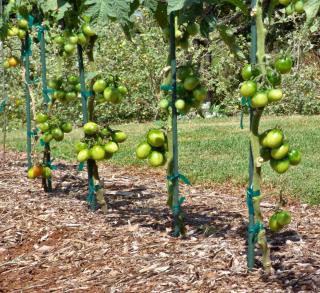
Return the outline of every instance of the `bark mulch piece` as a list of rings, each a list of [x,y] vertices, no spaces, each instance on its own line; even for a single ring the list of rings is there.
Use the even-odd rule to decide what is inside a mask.
[[[165,176],[164,171],[101,165],[101,174],[105,181],[105,194],[109,204],[109,210],[107,215],[89,210],[85,201],[87,192],[86,172],[77,173],[77,166],[59,161],[53,180],[55,190],[51,195],[42,192],[40,180],[31,181],[26,178],[25,155],[10,152],[7,156],[9,163],[0,165],[0,292],[210,292],[233,293],[260,292],[320,292],[320,244],[318,240],[320,232],[320,215],[318,208],[290,201],[288,208],[293,214],[293,223],[281,233],[267,235],[271,246],[274,274],[268,276],[264,274],[259,261],[254,272],[248,274],[246,268],[246,234],[247,212],[244,195],[211,188],[206,189],[200,186],[181,187],[181,192],[187,199],[184,205],[188,234],[185,240],[170,237],[171,213],[165,204],[166,200]],[[266,199],[263,210],[266,215],[272,214],[272,202]]]

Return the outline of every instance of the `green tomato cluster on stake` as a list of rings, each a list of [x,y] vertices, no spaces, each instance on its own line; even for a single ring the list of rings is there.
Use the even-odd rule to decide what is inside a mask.
[[[264,162],[271,160],[270,161],[270,165],[273,170],[280,174],[284,173],[289,169],[290,165],[296,166],[300,163],[301,159],[301,153],[297,150],[291,148],[288,142],[285,138],[282,130],[278,128],[277,128],[267,130],[259,136],[261,145],[260,154]]]
[[[77,98],[81,90],[80,81],[79,82],[79,77],[74,75],[70,75],[68,76],[64,76],[54,77],[48,80],[47,84],[48,88],[52,90],[51,96],[52,98],[52,102],[58,101],[64,103],[70,102],[74,102]]]
[[[195,70],[194,70],[192,65],[182,65],[177,70],[177,99],[175,103],[175,106],[178,112],[182,114],[188,114],[192,108],[199,108],[207,96],[207,91],[201,84],[199,76]],[[168,95],[168,91],[165,91],[166,96],[160,100],[159,106],[163,111],[168,111],[172,99],[170,95]],[[163,83],[163,86],[170,86],[172,77],[171,71],[169,71]]]
[[[279,4],[283,6],[285,6],[285,11],[287,15],[291,15],[295,13],[300,14],[304,13],[305,12],[304,7],[304,1],[302,0],[279,0]]]
[[[126,86],[122,85],[120,80],[118,76],[110,76],[106,79],[102,79],[100,78],[95,81],[92,86],[92,91],[95,93],[96,99],[97,104],[101,104],[107,102],[114,104],[119,104],[128,93],[128,90]]]
[[[77,45],[81,45],[84,48],[89,45],[90,41],[90,39],[96,36],[96,32],[92,29],[89,23],[84,23],[79,31],[75,32],[74,32],[67,30],[63,32],[63,34],[55,36],[53,40],[53,42],[59,46],[60,50],[60,54],[64,55],[65,56],[69,56],[75,53],[76,51]]]
[[[290,224],[291,222],[291,215],[289,211],[282,210],[278,210],[270,217],[269,222],[269,227],[272,232],[278,232],[286,226]]]
[[[44,143],[48,143],[54,140],[58,142],[62,141],[64,138],[64,134],[66,133],[70,133],[72,130],[72,123],[67,121],[62,121],[58,118],[54,116],[49,116],[46,114],[42,113],[38,113],[36,116],[36,122],[41,134],[41,138]]]
[[[178,17],[175,17],[176,26],[175,27],[175,36],[176,44],[177,48],[182,48],[180,49],[188,50],[188,49],[190,45],[190,37],[196,36],[200,31],[200,26],[199,24],[195,22],[189,23],[184,23],[180,25],[178,23]],[[170,31],[169,26],[163,28],[163,34],[165,38],[165,40],[169,42],[170,38]]]
[[[136,157],[139,159],[148,159],[148,162],[151,167],[155,167],[164,166],[166,163],[167,159],[168,143],[167,136],[166,132],[162,129],[150,129],[146,136],[146,140],[142,142],[137,146],[136,151]]]
[[[250,98],[250,106],[253,108],[262,108],[266,106],[271,103],[280,101],[283,97],[283,91],[280,87],[282,79],[281,75],[286,74],[290,72],[293,65],[292,57],[284,56],[276,59],[273,66],[269,66],[267,69],[266,79],[263,81],[258,67],[249,64],[244,66],[241,72],[242,78],[246,81],[242,83],[240,90],[241,95],[249,100]],[[261,81],[259,84],[256,80]]]
[[[77,160],[80,162],[84,162],[90,159],[95,161],[99,161],[111,159],[114,154],[119,151],[119,143],[123,143],[127,139],[127,135],[123,131],[117,130],[112,130],[109,126],[103,127],[93,122],[87,122],[83,127],[83,129],[85,136],[83,139],[75,144],[75,149],[77,153]]]

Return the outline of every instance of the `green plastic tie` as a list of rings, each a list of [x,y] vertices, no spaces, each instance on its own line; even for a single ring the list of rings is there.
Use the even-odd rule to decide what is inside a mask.
[[[254,191],[251,187],[247,189],[247,204],[249,212],[250,215],[254,215],[254,211],[253,198],[261,195],[261,194],[260,190]]]
[[[161,85],[160,88],[160,90],[165,91],[172,91],[173,90],[173,86],[171,85]]]
[[[178,201],[177,205],[172,206],[172,211],[174,215],[179,215],[181,211],[181,207],[183,203],[186,199],[185,197],[180,197]]]
[[[47,27],[46,27],[41,24],[37,24],[39,25],[36,25],[38,32],[37,39],[40,41],[42,37],[43,32],[47,31]]]
[[[46,144],[42,138],[40,140],[40,144],[41,146],[45,146]]]
[[[244,125],[243,121],[244,117],[244,107],[248,107],[249,109],[251,106],[251,99],[249,96],[248,98],[242,97],[241,100],[241,105],[242,107],[240,119],[240,128],[243,129],[244,129]]]
[[[84,162],[80,162],[82,163],[79,163],[77,170],[78,172],[79,170],[79,172],[84,170]]]
[[[4,110],[6,106],[9,99],[9,98],[7,95],[2,102],[0,104],[0,112],[1,114]]]
[[[53,165],[52,166],[52,161],[49,161],[48,160],[47,165],[51,170],[57,170],[58,169],[57,166]]]
[[[180,174],[169,176],[167,176],[167,180],[173,181],[177,179],[179,179],[183,182],[188,185],[191,185],[191,183],[189,179],[185,176],[179,173]]]
[[[92,91],[81,91],[81,93],[84,97],[88,98],[93,96],[94,94],[94,92]]]
[[[249,225],[248,230],[249,233],[253,235],[253,242],[256,243],[257,241],[257,235],[258,235],[260,231],[264,230],[264,225],[260,222],[258,222],[253,225]]]
[[[96,185],[94,186],[92,178],[89,183],[89,192],[87,197],[87,201],[89,204],[92,210],[96,210],[97,208],[95,193],[100,189],[101,189],[100,185]]]

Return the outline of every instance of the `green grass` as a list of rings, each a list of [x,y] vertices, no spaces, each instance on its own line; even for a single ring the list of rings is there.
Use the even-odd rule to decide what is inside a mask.
[[[192,182],[203,184],[225,184],[225,186],[244,186],[248,179],[248,130],[240,130],[238,118],[223,118],[223,119],[179,121],[180,163],[181,172],[190,178]],[[261,124],[261,130],[278,125],[282,127],[290,143],[301,151],[303,155],[303,162],[297,167],[293,167],[285,174],[280,176],[271,170],[269,164],[263,165],[263,179],[268,191],[276,194],[282,188],[285,194],[291,195],[299,198],[303,201],[314,204],[320,204],[320,184],[319,175],[320,155],[319,151],[320,147],[320,117],[309,117],[294,116],[290,117],[264,117]],[[146,161],[140,161],[135,158],[134,151],[135,147],[143,138],[148,129],[153,126],[152,122],[144,124],[125,124],[116,127],[127,132],[129,136],[128,141],[121,145],[121,151],[110,161],[115,164],[124,166],[129,165],[145,165]],[[70,160],[75,160],[75,154],[73,150],[73,142],[82,135],[80,129],[67,136],[66,140],[58,144],[52,143],[54,157]],[[21,151],[25,151],[25,135],[23,130],[10,133],[8,139],[8,147]]]

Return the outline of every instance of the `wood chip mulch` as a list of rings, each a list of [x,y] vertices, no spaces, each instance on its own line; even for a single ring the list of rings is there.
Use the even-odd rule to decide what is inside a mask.
[[[288,208],[293,213],[293,221],[287,229],[277,234],[268,233],[269,243],[271,247],[274,272],[270,277],[262,272],[259,254],[256,269],[251,274],[246,271],[246,236],[247,212],[244,196],[221,189],[181,186],[181,192],[187,199],[184,204],[188,233],[185,239],[170,237],[171,213],[165,204],[166,198],[165,176],[164,171],[101,165],[101,174],[105,179],[105,194],[109,204],[109,210],[107,215],[89,210],[85,200],[87,192],[86,172],[77,172],[76,166],[62,161],[56,163],[58,167],[53,179],[55,191],[46,195],[41,188],[41,182],[27,180],[26,175],[25,155],[16,153],[8,153],[7,163],[0,165],[0,292],[193,292],[241,293],[316,292],[320,292],[320,213],[318,208],[291,201]],[[266,198],[263,207],[265,215],[271,215],[273,206]]]

